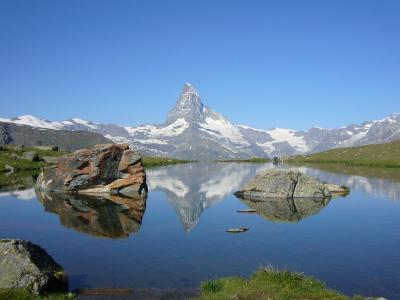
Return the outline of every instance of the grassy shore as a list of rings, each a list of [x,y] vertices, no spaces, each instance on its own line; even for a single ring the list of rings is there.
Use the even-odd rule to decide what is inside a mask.
[[[169,165],[179,164],[188,163],[192,161],[176,159],[163,157],[152,157],[144,156],[143,158],[142,156],[142,161],[145,168],[148,167],[164,166]]]
[[[9,146],[2,146],[0,150],[0,172],[5,172],[10,171],[7,165],[13,168],[14,172],[25,171],[30,171],[39,170],[47,164],[43,161],[35,162],[23,158],[24,152],[35,152],[41,157],[58,157],[63,156],[64,152],[49,150],[39,149],[41,148],[25,147],[21,148]]]
[[[0,300],[33,300],[71,300],[76,299],[76,297],[73,293],[61,294],[57,294],[45,296],[39,296],[31,294],[28,290],[24,289],[0,289]]]
[[[400,168],[400,141],[385,144],[369,145],[364,146],[334,149],[316,154],[294,156],[285,159],[285,162],[296,165],[303,164],[311,164],[315,165],[320,164],[337,164],[349,166],[366,166],[373,167],[396,168]]]
[[[209,281],[203,282],[200,289],[200,296],[191,300],[229,300],[233,299],[250,300],[268,300],[272,299],[277,300],[302,299],[316,300],[323,299],[348,300],[362,300],[367,299],[362,296],[347,296],[339,292],[326,287],[324,283],[317,279],[303,275],[302,273],[280,270],[274,268],[269,266],[256,271],[250,278],[238,277],[230,277]],[[76,295],[73,293],[43,296],[39,297],[31,294],[25,289],[0,289],[0,299],[14,299],[18,300],[22,299],[35,300],[67,300],[76,299]],[[368,298],[372,300],[377,298]]]
[[[201,296],[195,299],[200,300],[223,300],[234,299],[251,300],[256,299],[263,300],[272,299],[276,300],[285,299],[334,299],[338,300],[357,299],[365,299],[360,296],[349,297],[326,287],[324,283],[314,278],[304,276],[303,274],[294,272],[277,270],[271,267],[267,267],[256,272],[248,279],[240,277],[232,277],[219,279],[217,280],[204,282],[201,287]]]
[[[247,163],[266,163],[271,162],[271,159],[267,158],[263,158],[253,157],[255,158],[243,159],[239,159],[221,160],[216,161],[219,162],[237,162],[242,163],[240,162]]]

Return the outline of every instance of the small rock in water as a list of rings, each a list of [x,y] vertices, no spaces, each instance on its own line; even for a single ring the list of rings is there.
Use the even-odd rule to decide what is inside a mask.
[[[348,188],[344,186],[340,186],[335,184],[327,183],[329,184],[325,184],[326,188],[329,190],[332,195],[345,195],[349,193],[350,192],[349,188]]]
[[[254,209],[245,209],[243,210],[238,210],[235,212],[242,213],[246,213],[250,214],[258,212]]]
[[[239,227],[241,228],[234,228],[226,230],[226,232],[231,233],[240,233],[248,231],[250,229],[243,227]]]

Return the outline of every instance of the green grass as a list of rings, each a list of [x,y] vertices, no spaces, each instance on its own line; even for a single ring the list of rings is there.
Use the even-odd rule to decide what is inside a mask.
[[[33,162],[23,158],[22,156],[24,152],[33,151],[37,153],[42,157],[59,157],[66,153],[62,152],[49,150],[45,150],[32,147],[27,147],[19,150],[11,146],[6,146],[2,145],[0,152],[0,189],[8,186],[12,186],[18,189],[32,186],[34,182],[33,178],[39,175],[42,167],[46,166],[46,162]],[[5,165],[11,166],[14,170],[13,172],[9,172]],[[16,155],[16,159],[11,157]]]
[[[267,158],[263,158],[253,157],[255,158],[244,159],[240,159],[222,160],[218,160],[218,162],[234,162],[255,163],[264,163],[271,162],[271,159]]]
[[[0,289],[0,300],[54,300],[69,300],[76,299],[76,297],[73,293],[61,294],[57,294],[45,296],[39,296],[31,294],[28,290],[24,289]]]
[[[191,162],[191,161],[186,160],[182,160],[170,158],[160,157],[154,157],[144,156],[143,158],[142,156],[142,161],[145,168],[148,167],[164,166],[169,165],[179,164]]]
[[[208,300],[241,299],[242,300],[263,300],[272,299],[276,300],[307,299],[333,299],[337,300],[354,299],[365,299],[359,296],[349,297],[326,287],[324,283],[311,277],[307,277],[300,273],[294,272],[277,270],[271,267],[266,267],[254,273],[250,279],[239,277],[231,277],[210,281],[204,282],[201,287],[201,296],[195,299]]]
[[[368,166],[373,167],[396,168],[400,168],[400,141],[385,144],[369,145],[364,146],[334,149],[319,153],[307,155],[302,155],[290,157],[284,160],[290,164],[311,164],[315,165],[322,164],[339,164],[347,166]]]
[[[23,148],[23,150],[17,150],[12,147],[8,146],[3,146],[0,152],[0,172],[7,172],[6,165],[8,165],[14,168],[14,172],[39,170],[47,164],[44,162],[33,162],[22,158],[23,153],[26,152],[33,151],[37,153],[42,157],[58,157],[63,155],[63,152],[48,150],[44,150],[31,147]],[[18,159],[13,159],[11,155],[16,155]]]

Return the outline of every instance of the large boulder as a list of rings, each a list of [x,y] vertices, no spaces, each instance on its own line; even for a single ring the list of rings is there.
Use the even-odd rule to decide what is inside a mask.
[[[331,193],[326,186],[315,179],[297,170],[283,169],[269,169],[260,173],[237,192],[235,193],[238,197],[255,198],[321,198],[331,197]]]
[[[35,294],[66,292],[68,288],[68,284],[67,277],[61,266],[56,263],[47,253],[43,248],[28,241],[20,240],[14,240],[0,239],[0,288],[24,288],[28,289]]]
[[[56,165],[45,168],[37,179],[36,188],[40,191],[89,194],[97,195],[102,194],[118,194],[130,197],[146,197],[147,193],[146,177],[140,154],[136,151],[129,148],[128,144],[102,144],[97,145],[90,149],[83,149],[61,157]]]

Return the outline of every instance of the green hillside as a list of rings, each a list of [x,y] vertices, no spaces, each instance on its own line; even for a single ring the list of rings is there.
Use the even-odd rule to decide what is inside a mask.
[[[148,167],[164,166],[169,165],[179,164],[191,162],[191,161],[164,157],[157,157],[143,156],[142,159],[143,164],[145,168]]]
[[[383,144],[369,145],[354,147],[334,149],[316,154],[294,156],[285,159],[285,162],[295,164],[341,164],[349,166],[370,166],[377,167],[400,168],[400,141]]]

